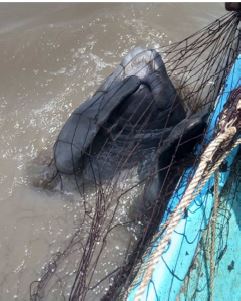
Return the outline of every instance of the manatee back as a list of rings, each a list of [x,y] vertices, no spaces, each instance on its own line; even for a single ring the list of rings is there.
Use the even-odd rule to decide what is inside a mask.
[[[110,128],[123,117],[123,122],[120,121],[120,127],[124,128],[129,120],[129,128],[147,129],[160,129],[166,126],[172,126],[176,124],[185,117],[185,112],[181,105],[179,98],[167,74],[164,64],[160,55],[154,50],[148,50],[141,48],[135,48],[126,56],[113,72],[99,88],[93,97],[88,100],[75,110],[65,124],[60,133],[54,146],[54,155],[56,167],[59,172],[65,174],[72,174],[76,173],[83,168],[84,164],[83,159],[85,155],[89,155],[91,146],[103,127]],[[149,106],[151,109],[145,113]],[[146,116],[149,116],[149,123]]]

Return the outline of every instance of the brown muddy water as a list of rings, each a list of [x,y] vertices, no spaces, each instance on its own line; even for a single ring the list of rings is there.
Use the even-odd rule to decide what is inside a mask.
[[[73,232],[75,228],[79,203],[70,201],[68,196],[46,192],[32,187],[25,171],[27,163],[35,157],[39,151],[51,145],[64,122],[72,111],[76,107],[90,95],[126,53],[135,46],[158,48],[173,41],[179,40],[199,29],[225,13],[223,4],[198,4],[194,3],[184,4],[167,3],[153,4],[142,3],[130,4],[86,4],[82,3],[76,4],[10,4],[0,3],[0,10],[0,146],[0,300],[6,301],[19,300],[29,300],[29,284],[40,277],[42,268],[54,252],[60,249]],[[118,237],[117,252],[125,243],[125,232]],[[44,300],[62,300],[58,295]],[[113,248],[117,240],[113,239]],[[93,300],[99,300],[97,295]]]

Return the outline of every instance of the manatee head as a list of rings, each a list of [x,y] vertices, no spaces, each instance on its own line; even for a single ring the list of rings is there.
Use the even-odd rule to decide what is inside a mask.
[[[137,75],[140,80],[144,80],[152,73],[156,71],[161,71],[159,70],[165,68],[165,67],[161,57],[159,53],[158,53],[153,49],[147,49],[140,47],[136,47],[130,51],[122,60],[121,62],[121,66],[123,66],[124,70],[125,77],[133,75]]]
[[[137,76],[142,83],[146,84],[149,88],[151,92],[153,98],[158,106],[162,110],[166,110],[170,109],[174,107],[178,112],[177,118],[179,115],[178,122],[185,117],[185,113],[183,107],[182,109],[181,100],[173,84],[169,77],[166,69],[165,64],[160,54],[154,49],[145,49],[141,47],[136,47],[129,52],[122,60],[121,65],[123,69],[122,76],[127,77],[133,75]]]

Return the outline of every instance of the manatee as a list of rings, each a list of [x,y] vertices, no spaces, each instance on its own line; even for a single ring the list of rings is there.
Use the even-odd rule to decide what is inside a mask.
[[[130,133],[135,132],[132,136],[137,137],[136,134],[140,136],[139,140],[147,140],[152,141],[152,135],[158,139],[160,135],[165,134],[169,132],[163,128],[175,125],[185,117],[185,112],[181,105],[179,98],[168,76],[163,62],[160,55],[154,50],[145,50],[141,48],[136,48],[123,59],[121,63],[99,88],[92,98],[89,99],[75,110],[65,124],[60,133],[54,147],[54,153],[56,166],[59,171],[64,174],[72,174],[81,168],[81,163],[83,156],[89,153],[89,147],[101,144],[105,141],[117,136],[120,139],[127,137]],[[170,111],[171,108],[171,115],[167,118]],[[119,135],[121,131],[125,133]]]
[[[183,154],[190,152],[196,142],[190,138],[201,133],[205,125],[205,115],[201,113],[192,116],[188,116],[185,111],[180,98],[168,75],[163,61],[160,54],[156,50],[138,47],[129,52],[115,69],[97,90],[94,95],[81,104],[71,115],[62,128],[53,147],[53,159],[50,164],[44,166],[39,175],[39,185],[52,187],[57,185],[59,179],[71,179],[80,185],[99,185],[112,180],[123,171],[127,171],[136,168],[140,181],[144,181],[153,170],[154,174],[146,186],[145,197],[150,203],[157,198],[165,175],[163,167],[168,165],[172,157],[175,147],[182,137],[192,142],[184,146]],[[50,182],[50,178],[55,179]]]

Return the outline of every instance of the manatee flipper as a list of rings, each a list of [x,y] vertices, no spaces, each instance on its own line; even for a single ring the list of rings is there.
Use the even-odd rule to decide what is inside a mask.
[[[186,157],[188,153],[191,153],[198,140],[203,132],[206,125],[206,120],[207,114],[202,112],[193,115],[189,117],[180,122],[177,126],[173,128],[168,136],[163,142],[158,152],[158,156],[156,160],[155,165],[154,176],[152,177],[150,182],[146,184],[144,198],[146,207],[150,206],[160,197],[160,193],[162,189],[163,182],[165,181],[166,173],[169,167],[169,165],[175,152],[175,148],[179,145],[178,149],[178,153],[175,154],[175,156],[181,158]]]
[[[108,119],[112,111],[125,99],[139,88],[140,82],[136,76],[130,76],[122,81],[114,83],[109,90],[102,92],[98,91],[93,97],[78,107],[72,114],[63,127],[54,146],[54,153],[55,163],[58,171],[65,174],[72,174],[81,166],[79,166],[81,158],[85,153],[100,129],[101,125]]]
[[[197,138],[198,137],[202,134],[204,129],[206,125],[207,113],[205,112],[199,112],[197,113],[192,115],[184,119],[173,128],[170,134],[163,144],[159,151],[159,157],[170,150],[171,147],[176,147],[178,142],[179,144],[178,151],[181,152],[185,152],[185,150],[181,148],[187,148],[188,151],[191,148],[185,145],[190,142],[192,147],[196,144]]]

